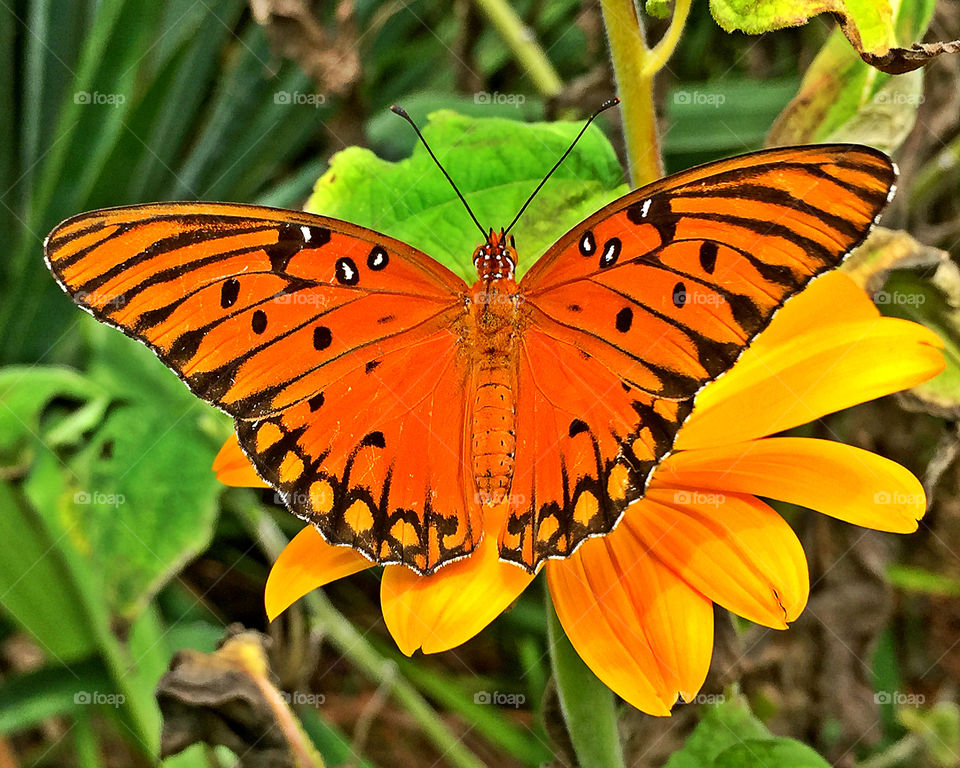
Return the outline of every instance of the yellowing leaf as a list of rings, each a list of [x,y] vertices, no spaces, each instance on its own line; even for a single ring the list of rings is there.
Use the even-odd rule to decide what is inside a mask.
[[[711,0],[710,5],[715,20],[726,31],[741,31],[750,34],[758,34],[790,26],[799,26],[814,16],[824,13],[836,14],[843,33],[865,62],[886,73],[899,74],[919,68],[931,59],[944,53],[960,52],[960,41],[926,44],[914,44],[907,48],[898,47],[893,0]],[[919,4],[924,0],[905,0],[904,4]]]

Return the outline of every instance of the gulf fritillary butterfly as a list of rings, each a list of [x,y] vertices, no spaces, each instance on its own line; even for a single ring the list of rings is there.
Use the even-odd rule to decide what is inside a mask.
[[[631,192],[593,214],[561,237],[516,283],[517,252],[508,231],[489,232],[473,256],[478,280],[471,286],[417,249],[368,228],[309,213],[226,203],[160,203],[93,211],[63,221],[45,240],[46,263],[64,290],[94,316],[149,346],[200,397],[234,416],[239,442],[262,477],[277,489],[293,512],[316,526],[330,544],[351,546],[379,564],[402,563],[425,575],[471,552],[479,542],[484,505],[509,504],[499,543],[501,558],[534,571],[544,559],[569,556],[586,538],[611,532],[629,503],[641,497],[654,468],[668,454],[700,388],[727,371],[782,304],[861,243],[893,192],[896,169],[886,155],[866,147],[840,144],[765,150],[687,170]]]

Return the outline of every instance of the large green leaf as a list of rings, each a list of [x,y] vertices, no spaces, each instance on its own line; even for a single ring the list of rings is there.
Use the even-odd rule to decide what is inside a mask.
[[[116,613],[134,617],[157,590],[190,559],[207,547],[211,537],[221,488],[210,469],[215,452],[226,433],[226,419],[195,398],[146,348],[91,320],[90,334],[94,341],[88,375],[110,393],[114,402],[102,423],[69,461],[71,475],[63,514],[77,522],[81,545],[99,562],[110,604]]]
[[[409,158],[394,163],[381,159],[368,150],[353,146],[335,155],[306,206],[308,210],[354,222],[398,238],[422,250],[468,279],[473,272],[472,254],[481,237],[459,200],[421,144]],[[433,114],[423,134],[485,228],[504,228],[581,129],[582,123],[523,123],[501,118],[473,119],[446,110]],[[606,203],[627,191],[616,155],[601,130],[591,127],[527,210],[514,229],[522,273],[560,235]],[[410,131],[399,117],[395,117],[395,131]]]
[[[4,407],[0,409],[0,454],[26,470],[42,455],[56,455],[63,474],[59,493],[46,483],[38,495],[27,492],[38,514],[45,517],[54,542],[59,534],[70,535],[73,545],[88,557],[103,581],[104,598],[113,612],[132,617],[185,562],[206,547],[212,534],[220,488],[209,468],[216,450],[226,433],[225,419],[195,398],[147,349],[84,317],[95,341],[88,377],[62,368],[10,368],[0,372],[0,388]],[[23,546],[16,555],[17,564],[32,552],[27,529],[22,530]],[[23,582],[13,596],[29,586]],[[62,450],[79,444],[79,450]]]

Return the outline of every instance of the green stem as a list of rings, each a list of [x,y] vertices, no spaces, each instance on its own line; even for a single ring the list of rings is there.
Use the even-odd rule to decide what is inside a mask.
[[[303,599],[312,623],[337,648],[340,653],[369,678],[379,684],[384,683],[389,670],[393,668],[393,662],[379,654],[365,637],[330,602],[321,590],[314,590]],[[416,720],[425,735],[444,756],[444,761],[459,768],[484,768],[484,764],[467,749],[414,687],[402,676],[394,674],[386,679],[388,692]],[[247,506],[237,511],[242,521],[270,558],[275,560],[289,542],[273,521],[253,506]]]
[[[625,764],[619,741],[614,698],[610,690],[596,677],[579,656],[566,636],[548,596],[546,609],[548,616],[548,638],[551,666],[559,697],[564,720],[580,765],[592,768],[624,768]]]
[[[535,87],[543,96],[550,97],[559,94],[563,86],[562,80],[534,36],[532,32],[506,0],[473,0],[474,4],[487,18],[496,29],[517,61],[529,76]]]
[[[600,0],[619,95],[622,103],[621,109],[629,172],[634,186],[641,186],[661,178],[664,174],[654,99],[654,77],[666,64],[673,52],[680,37],[690,10],[691,0],[676,0],[673,16],[667,32],[653,49],[648,48],[644,29],[633,0]]]

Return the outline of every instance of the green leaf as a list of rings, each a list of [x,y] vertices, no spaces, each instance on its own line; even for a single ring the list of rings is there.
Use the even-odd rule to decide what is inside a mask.
[[[772,766],[788,766],[792,768],[829,768],[829,764],[812,749],[793,739],[776,737],[753,714],[745,698],[737,693],[728,691],[720,703],[705,708],[705,714],[681,750],[674,753],[666,764],[666,768],[768,768]]]
[[[897,42],[894,36],[892,5],[888,0],[710,0],[711,11],[719,26],[728,32],[737,30],[752,34],[759,34],[781,28],[801,25],[814,16],[826,12],[834,12],[844,20],[850,30],[847,35],[858,49],[882,55]]]
[[[566,726],[580,765],[591,768],[621,768],[625,765],[619,741],[614,698],[612,693],[583,662],[569,641],[552,606],[548,604],[548,637],[551,665]]]
[[[77,523],[75,530],[81,550],[91,554],[104,578],[108,601],[114,612],[131,618],[137,615],[156,591],[193,557],[209,545],[216,517],[218,497],[222,490],[209,467],[227,430],[217,431],[212,425],[226,421],[192,395],[147,349],[107,327],[96,325],[90,329],[94,342],[89,375],[111,394],[112,406],[103,421],[76,454],[69,458],[70,480],[65,489],[66,498],[58,501],[69,521]]]
[[[472,255],[481,237],[459,200],[421,144],[416,147],[411,157],[397,162],[383,161],[368,150],[350,146],[331,158],[329,171],[320,178],[306,209],[366,226],[409,243],[472,281]],[[447,111],[436,112],[422,132],[484,227],[504,228],[581,129],[582,123],[522,123],[500,118],[473,119]],[[628,190],[622,183],[623,174],[612,147],[599,129],[591,127],[514,227],[522,272],[532,264],[552,242],[581,220]],[[397,116],[395,131],[410,130]]]
[[[5,483],[0,483],[0,540],[5,541],[4,554],[0,561],[0,592],[3,610],[34,638],[52,659],[64,664],[90,655],[96,647],[96,637],[90,626],[68,564],[64,559],[57,537],[49,534],[17,491]]]
[[[744,741],[766,741],[774,738],[769,731],[753,714],[745,698],[737,694],[726,695],[724,700],[718,704],[705,707],[705,714],[685,743],[683,748],[672,755],[664,768],[708,768],[714,765],[724,751]]]
[[[746,740],[723,751],[712,764],[712,768],[768,768],[772,766],[782,766],[792,768],[830,768],[829,764],[811,748],[796,740],[783,738],[775,741],[765,740]]]
[[[41,430],[41,416],[54,398],[83,403],[93,401],[98,407],[96,412],[101,413],[106,406],[107,398],[106,392],[100,386],[70,369],[52,366],[48,367],[9,366],[0,370],[0,391],[4,407],[0,409],[0,456],[6,456],[8,461],[14,460],[12,456],[15,449],[25,441],[30,442]],[[61,435],[59,439],[66,439],[69,435]]]
[[[668,18],[670,15],[670,5],[669,0],[646,0],[645,9],[648,14],[656,18]]]

